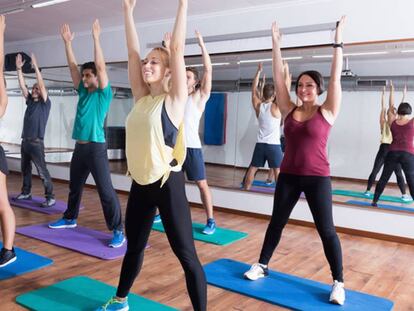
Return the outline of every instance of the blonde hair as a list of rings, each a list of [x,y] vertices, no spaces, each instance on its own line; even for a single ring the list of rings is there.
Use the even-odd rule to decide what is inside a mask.
[[[170,55],[169,51],[165,48],[161,47],[156,47],[151,50],[157,52],[160,54],[160,58],[162,62],[165,66],[169,68],[169,63]]]

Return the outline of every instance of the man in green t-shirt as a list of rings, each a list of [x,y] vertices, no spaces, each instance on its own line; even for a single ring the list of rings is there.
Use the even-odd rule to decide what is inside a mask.
[[[77,226],[76,220],[78,216],[82,192],[89,173],[91,173],[95,181],[100,198],[108,230],[113,231],[113,237],[109,244],[110,247],[121,247],[125,241],[123,230],[120,204],[111,180],[104,131],[104,123],[112,98],[112,93],[107,74],[104,58],[99,39],[101,31],[98,19],[93,24],[92,30],[94,45],[94,56],[95,62],[88,62],[83,64],[80,73],[72,48],[72,42],[74,35],[67,24],[63,25],[61,29],[61,35],[64,42],[69,69],[74,86],[77,90],[79,97],[75,122],[72,137],[76,142],[70,166],[70,189],[67,209],[61,219],[50,224],[49,227],[54,229],[67,228],[72,228]]]

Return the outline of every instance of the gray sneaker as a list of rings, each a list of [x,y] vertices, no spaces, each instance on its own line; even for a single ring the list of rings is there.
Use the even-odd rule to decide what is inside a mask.
[[[24,193],[20,193],[16,198],[15,196],[15,200],[31,200],[32,198],[32,197],[31,193],[25,194]]]
[[[41,207],[46,208],[54,206],[56,204],[56,200],[53,198],[47,198],[41,205]]]

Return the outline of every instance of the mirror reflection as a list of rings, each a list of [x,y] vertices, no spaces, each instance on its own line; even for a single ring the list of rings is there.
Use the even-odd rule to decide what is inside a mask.
[[[388,110],[390,86],[392,80],[394,91],[394,101],[396,108],[402,100],[405,87],[404,101],[411,103],[413,99],[414,81],[412,74],[414,70],[414,42],[409,41],[370,44],[355,44],[344,48],[345,63],[342,74],[343,99],[340,113],[330,135],[328,149],[333,185],[334,200],[344,202],[360,200],[370,201],[381,172],[381,163],[375,160],[384,139],[380,118],[383,114],[383,90],[385,86],[385,105]],[[272,194],[275,186],[274,175],[278,171],[269,170],[269,160],[257,162],[257,169],[247,173],[251,164],[258,137],[260,122],[270,122],[275,119],[276,142],[283,143],[283,128],[278,127],[278,111],[271,111],[268,121],[260,121],[258,110],[254,108],[253,101],[266,102],[266,85],[273,85],[271,51],[258,51],[233,54],[212,55],[212,95],[206,105],[206,110],[201,117],[198,129],[205,164],[207,181],[211,186],[228,187]],[[76,110],[77,95],[72,86],[68,68],[43,68],[42,73],[51,103],[50,116],[45,130],[44,143],[47,162],[69,166],[75,140],[71,139]],[[105,124],[111,172],[117,174],[126,174],[125,154],[125,119],[134,103],[128,83],[126,62],[108,64],[108,74],[115,94]],[[9,101],[7,113],[1,121],[2,135],[0,139],[8,157],[21,158],[21,137],[26,106],[24,97],[20,88],[17,73],[9,72],[6,76]],[[332,47],[319,46],[310,48],[282,50],[282,56],[287,61],[292,76],[291,97],[296,98],[294,92],[295,80],[300,72],[311,69],[317,69],[328,83]],[[397,169],[399,187],[394,173],[383,194],[392,197],[397,206],[412,207],[411,198],[403,195],[409,192],[402,185],[402,178]],[[196,69],[203,77],[203,60],[201,56],[186,57],[186,64]],[[29,91],[36,82],[36,75],[32,74],[23,74]],[[259,79],[254,80],[257,75],[259,64],[261,64]]]

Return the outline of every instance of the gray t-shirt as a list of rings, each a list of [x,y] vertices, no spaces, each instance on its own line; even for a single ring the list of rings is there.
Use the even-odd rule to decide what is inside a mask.
[[[48,95],[46,102],[40,96],[38,101],[34,101],[30,93],[25,103],[27,106],[24,117],[24,121],[22,134],[21,138],[40,139],[44,139],[46,124],[48,119],[51,106],[51,102]]]

